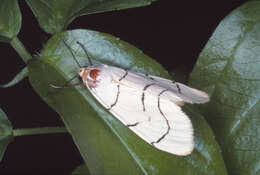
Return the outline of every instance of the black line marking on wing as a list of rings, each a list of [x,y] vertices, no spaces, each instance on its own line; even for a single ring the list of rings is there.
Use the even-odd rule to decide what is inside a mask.
[[[152,80],[154,80],[154,78],[150,77],[149,74],[146,73],[145,76]]]
[[[126,69],[125,74],[118,80],[120,81],[125,78],[128,74],[128,71]]]
[[[181,93],[181,89],[179,85],[176,83],[175,84],[177,88],[179,93]]]
[[[145,110],[145,106],[144,102],[145,96],[145,92],[147,89],[149,87],[155,84],[153,83],[146,85],[143,89],[141,101],[142,101],[143,109],[144,112]]]
[[[181,93],[181,89],[178,83],[179,82],[177,82],[174,80],[172,80],[172,85],[173,83],[176,87],[179,93]]]
[[[165,137],[169,132],[171,128],[170,127],[169,122],[162,111],[160,105],[160,97],[164,92],[168,91],[168,89],[164,89],[166,90],[161,91],[158,96],[158,108],[161,115],[162,115],[166,122],[168,128],[167,129],[166,133],[163,134],[157,141],[151,142],[151,145],[154,145],[155,143],[159,143],[161,140],[165,138]]]
[[[120,85],[117,85],[118,90],[117,93],[117,94],[115,102],[106,110],[111,110],[111,108],[115,106],[118,101],[120,92]],[[125,74],[118,80],[120,81],[125,78],[128,74],[128,72],[126,69]]]
[[[115,102],[110,106],[111,107],[107,109],[110,110],[111,110],[111,108],[115,106],[118,101],[119,96],[120,92],[120,85],[117,85],[118,91],[117,89],[117,94]]]
[[[140,123],[138,122],[137,122],[133,124],[127,124],[126,127],[133,127],[138,125]]]

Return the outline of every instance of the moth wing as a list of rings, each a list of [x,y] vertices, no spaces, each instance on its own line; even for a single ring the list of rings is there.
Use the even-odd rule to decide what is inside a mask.
[[[168,95],[165,90],[160,86],[154,85],[149,86],[144,92],[142,88],[140,91],[133,91],[130,96],[126,95],[129,93],[129,89],[130,88],[122,86],[122,91],[124,88],[124,92],[128,92],[127,94],[122,93],[118,105],[111,109],[111,112],[119,116],[123,116],[123,120],[127,120],[127,123],[124,123],[133,131],[147,142],[155,147],[159,149],[173,154],[180,155],[186,155],[191,153],[193,149],[194,145],[193,140],[193,129],[192,124],[190,120],[186,114],[182,111],[180,107],[173,102],[168,99]],[[131,109],[137,110],[134,113]],[[128,107],[130,110],[127,111]]]
[[[179,97],[184,101],[182,102],[193,103],[205,103],[209,101],[209,97],[208,94],[200,90],[193,88],[190,87],[178,82],[175,82],[171,80],[156,76],[154,76],[146,74],[138,73],[139,75],[150,79],[157,82],[162,86],[171,90],[174,94],[175,95]]]
[[[183,113],[180,107],[169,99],[167,94],[168,90],[147,78],[143,77],[131,72],[127,72],[121,69],[108,66],[108,69],[104,68],[104,73],[100,74],[103,80],[109,80],[112,76],[112,81],[105,81],[95,88],[90,88],[87,86],[92,94],[105,107],[119,120],[141,138],[151,145],[161,150],[178,155],[186,155],[192,152],[194,146],[193,139],[193,130],[192,125],[187,115]]]

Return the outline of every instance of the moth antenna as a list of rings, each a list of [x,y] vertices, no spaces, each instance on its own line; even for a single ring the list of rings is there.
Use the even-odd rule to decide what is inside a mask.
[[[78,41],[76,43],[80,45],[80,46],[84,51],[87,56],[88,59],[91,66],[94,64],[92,62],[89,55],[88,54],[86,49],[83,44]]]
[[[83,67],[83,65],[82,67],[76,58],[72,50],[68,44],[67,44],[63,38],[62,39],[63,42],[70,52],[73,58],[77,64],[80,68]]]

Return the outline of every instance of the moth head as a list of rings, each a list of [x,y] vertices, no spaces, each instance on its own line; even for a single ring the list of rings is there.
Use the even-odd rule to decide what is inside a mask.
[[[97,87],[98,84],[100,79],[99,77],[100,71],[98,68],[92,67],[83,67],[78,70],[78,74],[81,78],[84,83],[88,84],[89,87],[94,88],[92,87]]]

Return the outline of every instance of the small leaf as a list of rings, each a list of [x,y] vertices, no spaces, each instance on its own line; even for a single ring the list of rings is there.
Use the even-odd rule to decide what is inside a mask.
[[[53,109],[59,113],[79,149],[80,152],[88,167],[91,174],[122,174],[126,175],[157,174],[161,175],[180,174],[197,174],[226,175],[226,170],[221,155],[219,147],[215,140],[212,132],[206,121],[198,113],[187,107],[187,113],[191,115],[195,130],[195,149],[191,155],[184,157],[177,156],[158,150],[146,143],[132,132],[114,117],[99,103],[95,99],[84,86],[75,86],[70,88],[60,89],[51,88],[50,84],[61,86],[74,76],[79,68],[73,59],[70,53],[61,40],[62,37],[73,50],[81,65],[88,65],[88,61],[85,54],[82,49],[75,41],[78,41],[84,44],[94,64],[102,63],[119,67],[133,71],[146,73],[168,78],[170,77],[165,69],[138,49],[131,45],[113,36],[107,34],[86,30],[75,30],[56,35],[51,38],[46,45],[42,53],[42,57],[30,60],[28,65],[29,71],[29,80],[36,91]],[[80,81],[76,79],[71,83],[76,83]]]
[[[85,164],[83,164],[79,166],[70,174],[73,175],[91,175],[88,169]]]
[[[0,11],[0,41],[3,42],[10,42],[14,36],[15,37],[19,32],[21,27],[21,15],[17,0],[1,0]]]
[[[89,14],[95,13],[99,13],[107,11],[117,10],[130,8],[144,6],[149,5],[153,0],[44,0],[40,1],[36,0],[26,0],[31,9],[36,17],[42,29],[46,32],[52,34],[60,32],[64,30],[76,17]]]
[[[2,85],[0,85],[0,87],[5,88],[13,86],[17,84],[21,81],[28,76],[28,68],[26,67],[22,69],[9,83]]]
[[[6,115],[2,109],[0,107],[0,161],[1,161],[4,155],[6,149],[8,145],[13,139],[13,131],[12,126]]]
[[[223,152],[225,162],[229,173],[238,175],[259,174],[260,170],[259,161],[260,163],[260,141],[259,143],[260,133],[259,126],[260,120],[259,116],[260,112],[260,24],[260,1],[250,1],[245,4],[228,15],[219,25],[211,37],[209,41],[201,53],[194,69],[191,75],[190,84],[195,87],[205,90],[211,95],[211,101],[207,105],[203,106],[203,113],[214,130]]]

